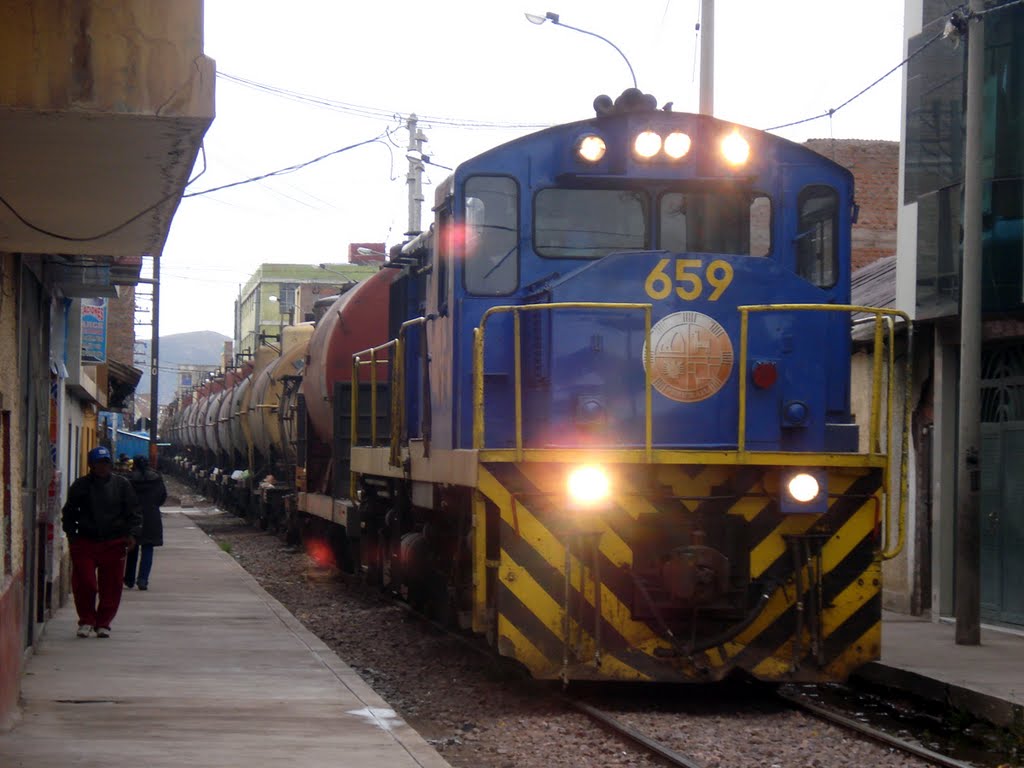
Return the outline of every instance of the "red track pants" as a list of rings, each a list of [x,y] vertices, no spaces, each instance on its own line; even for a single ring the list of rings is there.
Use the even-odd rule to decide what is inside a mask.
[[[128,538],[122,538],[106,541],[99,541],[77,538],[69,544],[72,563],[72,587],[79,625],[109,628],[117,612],[122,594]],[[97,593],[99,598],[97,606]]]

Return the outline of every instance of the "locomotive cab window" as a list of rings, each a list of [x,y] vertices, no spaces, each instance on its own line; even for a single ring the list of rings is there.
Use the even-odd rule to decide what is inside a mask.
[[[771,250],[771,200],[766,195],[745,190],[711,191],[672,192],[661,195],[659,217],[659,248],[674,252],[715,253],[767,257]]]
[[[519,275],[518,210],[518,189],[515,181],[507,177],[478,176],[468,179],[465,185],[465,288],[472,294],[490,296],[509,295],[518,287]]]
[[[838,194],[830,187],[817,185],[805,188],[801,193],[798,200],[799,215],[796,242],[796,270],[798,275],[820,288],[830,288],[836,284],[838,273],[838,241],[836,236],[838,224]]]
[[[644,194],[632,191],[599,189],[553,189],[539,191],[535,199],[534,244],[537,253],[542,256],[558,258],[581,258],[596,259],[615,252],[641,250],[647,247],[647,200]]]

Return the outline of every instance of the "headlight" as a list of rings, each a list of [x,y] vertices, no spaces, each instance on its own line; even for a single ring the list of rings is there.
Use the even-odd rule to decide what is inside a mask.
[[[747,162],[750,154],[750,144],[741,136],[737,132],[733,132],[725,137],[721,143],[721,147],[722,153],[725,159],[730,165],[739,166]]]
[[[820,491],[820,486],[818,480],[810,474],[804,473],[799,473],[790,478],[787,487],[789,494],[795,501],[803,503],[809,502],[817,498]]]
[[[610,480],[604,469],[598,466],[589,465],[576,468],[569,473],[567,487],[569,498],[575,504],[585,507],[591,507],[607,500],[610,495]]]
[[[673,159],[678,160],[687,155],[691,147],[691,139],[686,133],[678,132],[673,132],[664,140],[664,150],[666,155]]]
[[[644,131],[635,138],[634,149],[637,155],[646,159],[653,158],[660,151],[662,144],[662,140],[660,135],[652,131]]]
[[[606,150],[606,145],[603,139],[595,135],[589,135],[582,138],[579,142],[577,148],[577,154],[583,159],[589,162],[598,162],[604,157]]]

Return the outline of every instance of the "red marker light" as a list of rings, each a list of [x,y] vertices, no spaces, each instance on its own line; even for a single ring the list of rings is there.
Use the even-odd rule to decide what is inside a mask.
[[[752,379],[755,386],[762,389],[766,389],[772,387],[776,382],[778,378],[778,372],[775,363],[771,362],[758,362],[753,365],[752,372]]]

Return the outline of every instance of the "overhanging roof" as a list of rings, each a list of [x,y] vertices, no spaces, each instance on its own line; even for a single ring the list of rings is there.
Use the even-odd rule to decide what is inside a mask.
[[[162,251],[171,222],[211,117],[160,117],[155,115],[103,113],[70,110],[46,111],[0,108],[0,194],[19,215],[37,228],[69,238],[90,238],[116,228],[137,215],[136,220],[98,239],[68,240],[38,231],[18,220],[6,207],[0,206],[0,251],[113,256],[135,256]]]

